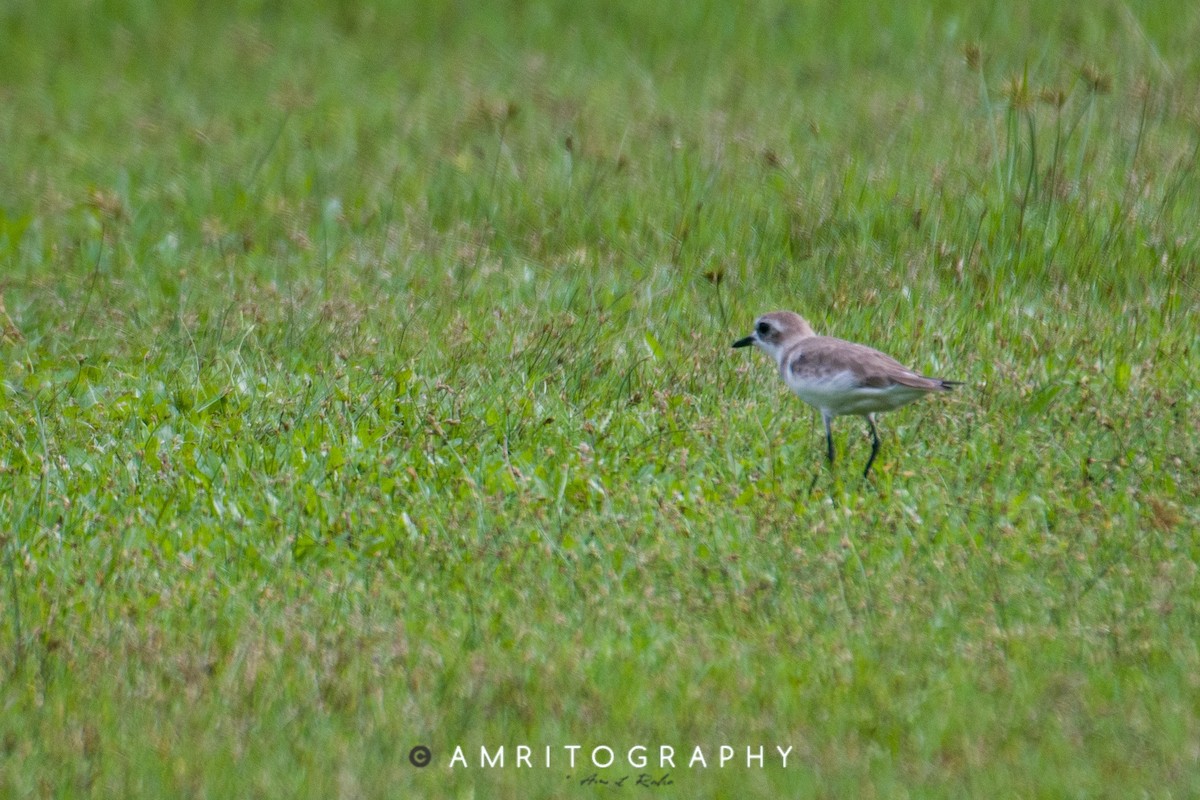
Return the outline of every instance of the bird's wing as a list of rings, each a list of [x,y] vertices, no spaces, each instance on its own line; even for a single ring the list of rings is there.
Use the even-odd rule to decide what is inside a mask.
[[[864,345],[831,337],[811,337],[804,340],[791,359],[801,359],[807,368],[830,374],[848,372],[854,375],[858,386],[874,388],[885,388],[897,384],[921,390],[933,391],[945,388],[942,381],[920,375],[884,353]]]

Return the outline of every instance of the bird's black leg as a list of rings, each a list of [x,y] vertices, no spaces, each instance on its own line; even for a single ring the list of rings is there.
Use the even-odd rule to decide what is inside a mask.
[[[872,448],[871,453],[863,473],[863,478],[867,477],[878,452],[880,445],[880,441],[877,432],[874,419],[874,414],[867,414],[866,417],[872,437]]]
[[[822,415],[827,441],[827,457],[830,464],[834,464],[835,456],[834,443],[833,443],[831,427],[831,416],[823,413]]]
[[[827,442],[827,457],[831,467],[834,461],[835,454],[831,428],[831,421],[832,417],[822,412],[822,418],[825,430]],[[815,471],[812,483],[810,484],[809,491],[811,493],[816,484],[820,474],[819,469]]]

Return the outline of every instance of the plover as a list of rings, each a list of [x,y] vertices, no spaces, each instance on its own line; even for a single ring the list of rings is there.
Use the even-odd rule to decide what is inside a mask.
[[[922,376],[883,353],[866,346],[836,338],[816,335],[807,321],[793,312],[781,311],[762,315],[756,321],[753,333],[733,343],[734,348],[755,345],[777,361],[781,376],[793,393],[820,412],[826,433],[828,461],[832,464],[835,456],[831,428],[832,418],[843,415],[861,415],[867,420],[872,438],[872,450],[863,472],[864,478],[868,475],[880,447],[874,414],[895,409],[931,393],[949,390],[960,382]]]

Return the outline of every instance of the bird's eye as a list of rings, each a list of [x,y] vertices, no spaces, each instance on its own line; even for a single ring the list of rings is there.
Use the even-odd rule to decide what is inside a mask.
[[[759,322],[756,327],[757,333],[761,336],[765,336],[769,334],[771,330],[769,325],[765,322]]]

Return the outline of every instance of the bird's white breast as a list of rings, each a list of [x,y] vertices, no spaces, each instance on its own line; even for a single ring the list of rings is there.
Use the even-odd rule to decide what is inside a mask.
[[[801,400],[823,412],[835,416],[853,414],[864,414],[888,411],[911,402],[924,394],[921,390],[897,384],[881,388],[862,386],[860,377],[848,370],[818,374],[789,371],[784,377],[789,387]]]

